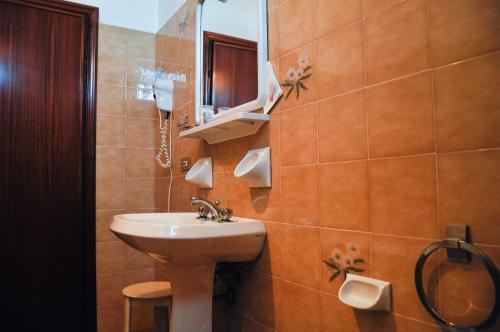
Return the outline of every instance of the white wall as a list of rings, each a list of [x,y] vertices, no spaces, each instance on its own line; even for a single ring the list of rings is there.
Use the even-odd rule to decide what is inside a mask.
[[[152,33],[156,33],[180,7],[186,0],[71,0],[74,2],[94,6],[99,8],[100,23],[118,26],[126,28],[148,32]]]
[[[232,36],[244,39],[258,41],[258,7],[257,0],[229,0],[225,3],[215,0],[205,0],[203,7],[203,12],[202,23],[203,31],[208,31]]]
[[[162,28],[165,23],[174,15],[187,0],[159,0],[158,7],[158,26],[157,31]],[[191,13],[191,17],[195,17],[195,13]]]

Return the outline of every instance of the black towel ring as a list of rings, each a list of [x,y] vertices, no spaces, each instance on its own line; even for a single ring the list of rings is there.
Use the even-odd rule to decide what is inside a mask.
[[[498,270],[493,261],[489,258],[485,252],[469,243],[462,240],[444,240],[433,243],[424,249],[416,264],[415,273],[415,282],[418,295],[422,304],[429,314],[443,326],[455,331],[465,331],[469,332],[480,331],[493,325],[500,311],[500,275]],[[432,307],[428,300],[423,287],[422,276],[424,265],[431,254],[439,248],[456,249],[460,249],[476,256],[489,272],[495,287],[495,304],[490,314],[483,322],[471,327],[465,327],[459,326],[441,316],[436,309]]]

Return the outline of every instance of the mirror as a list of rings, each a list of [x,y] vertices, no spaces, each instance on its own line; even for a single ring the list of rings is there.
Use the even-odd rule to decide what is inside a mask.
[[[237,112],[249,112],[262,108],[266,99],[265,69],[268,58],[267,53],[267,0],[205,0],[200,2],[197,9],[196,74],[196,109],[199,110],[201,105],[213,105],[215,114],[214,119]]]

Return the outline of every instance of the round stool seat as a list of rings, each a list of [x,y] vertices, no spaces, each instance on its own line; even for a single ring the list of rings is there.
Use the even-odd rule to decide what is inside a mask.
[[[122,291],[123,295],[130,298],[135,299],[150,299],[168,297],[172,295],[171,286],[170,282],[156,281],[154,282],[146,282],[134,284],[126,287]]]

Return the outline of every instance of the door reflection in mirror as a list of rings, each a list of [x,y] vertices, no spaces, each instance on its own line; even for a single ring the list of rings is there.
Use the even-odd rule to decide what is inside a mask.
[[[202,75],[203,83],[202,87],[203,91],[202,95],[203,105],[213,105],[216,114],[220,107],[235,107],[255,100],[258,96],[258,7],[258,1],[238,0],[221,1],[217,0],[205,0],[203,5],[201,25],[203,42],[203,71]]]

